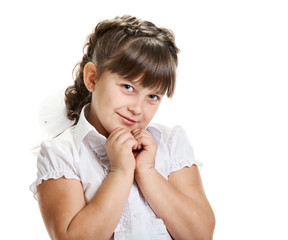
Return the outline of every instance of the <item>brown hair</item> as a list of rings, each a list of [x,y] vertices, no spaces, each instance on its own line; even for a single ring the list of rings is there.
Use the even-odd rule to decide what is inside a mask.
[[[156,88],[171,98],[175,89],[176,73],[176,69],[178,62],[177,54],[179,50],[175,45],[173,32],[164,28],[158,28],[152,23],[147,21],[143,21],[131,16],[125,15],[125,16],[103,21],[98,24],[93,33],[89,36],[88,41],[84,46],[83,51],[83,58],[74,68],[78,67],[74,84],[66,89],[65,94],[65,100],[67,113],[67,117],[77,123],[83,106],[91,102],[91,92],[88,91],[84,83],[83,76],[83,71],[86,63],[91,62],[97,66],[99,78],[104,71],[110,71],[130,80],[141,77],[140,81],[143,87]]]

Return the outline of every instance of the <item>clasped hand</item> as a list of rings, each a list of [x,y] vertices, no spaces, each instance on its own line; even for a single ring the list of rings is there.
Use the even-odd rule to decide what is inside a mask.
[[[130,132],[126,129],[122,128],[117,128],[110,134],[107,140],[106,145],[106,149],[110,162],[110,167],[111,171],[120,171],[129,172],[140,171],[145,170],[150,168],[154,168],[154,164],[158,145],[150,133],[144,129],[136,129]]]

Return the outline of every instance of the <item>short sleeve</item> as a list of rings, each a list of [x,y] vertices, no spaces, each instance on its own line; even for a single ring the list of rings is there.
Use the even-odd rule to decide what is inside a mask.
[[[169,175],[173,172],[181,169],[185,167],[190,167],[195,164],[196,165],[200,168],[201,168],[203,164],[195,159],[193,149],[188,139],[184,129],[179,126],[175,126],[177,127],[172,128],[169,138],[168,145],[169,143],[170,149],[170,166],[168,170],[168,175]]]
[[[57,179],[63,177],[70,179],[75,179],[80,180],[75,159],[73,152],[71,148],[67,143],[59,141],[54,139],[43,142],[41,145],[37,160],[37,178],[30,187],[30,189],[33,193],[35,198],[37,199],[37,186],[42,183],[43,180],[53,179]]]

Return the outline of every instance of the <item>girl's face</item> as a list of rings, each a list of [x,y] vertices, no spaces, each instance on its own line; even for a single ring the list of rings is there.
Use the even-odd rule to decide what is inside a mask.
[[[156,112],[160,104],[163,94],[161,94],[154,89],[144,88],[137,79],[132,82],[116,74],[109,72],[104,72],[99,79],[95,81],[94,89],[92,96],[91,109],[88,121],[96,128],[98,132],[107,137],[108,137],[110,133],[118,127],[125,128],[130,131],[140,128],[144,129],[152,119]]]

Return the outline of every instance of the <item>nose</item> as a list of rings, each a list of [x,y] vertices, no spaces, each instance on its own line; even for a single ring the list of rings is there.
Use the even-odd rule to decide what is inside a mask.
[[[140,105],[130,104],[132,105],[128,105],[127,107],[128,111],[129,111],[133,114],[136,115],[140,115],[141,113],[141,109]]]

